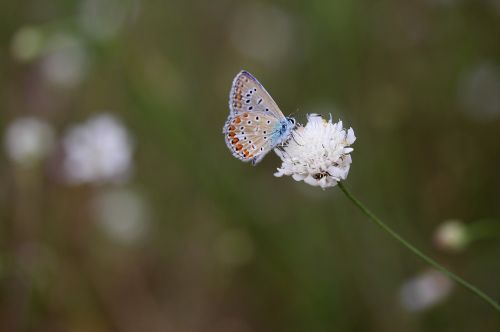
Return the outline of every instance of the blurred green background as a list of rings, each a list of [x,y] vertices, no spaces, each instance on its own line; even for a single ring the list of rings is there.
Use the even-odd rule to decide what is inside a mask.
[[[280,160],[272,153],[256,168],[238,161],[228,151],[220,132],[228,114],[227,99],[232,79],[241,68],[252,72],[264,85],[287,115],[292,113],[303,124],[307,113],[330,114],[354,129],[357,137],[347,186],[380,217],[423,250],[495,298],[500,299],[500,131],[500,1],[491,0],[354,1],[244,1],[39,0],[35,1],[3,1],[0,5],[0,125],[3,142],[0,165],[0,331],[221,331],[242,332],[263,331],[499,331],[500,317],[488,305],[436,273],[366,220],[336,187],[325,191],[272,175]]]

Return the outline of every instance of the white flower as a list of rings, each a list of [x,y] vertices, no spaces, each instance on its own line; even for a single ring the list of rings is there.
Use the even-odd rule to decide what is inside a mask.
[[[27,117],[14,120],[7,128],[5,138],[5,145],[9,158],[15,162],[28,167],[36,164],[50,153],[54,145],[54,133],[52,128],[48,123],[33,117]]]
[[[119,121],[113,117],[107,114],[102,114],[89,120],[84,124],[73,127],[65,136],[63,142],[65,155],[64,164],[64,170],[68,181],[75,184],[88,182],[121,181],[127,178],[130,172],[132,165],[132,152],[133,148],[132,141],[127,131]]]
[[[127,11],[134,5],[132,1],[112,0],[84,0],[80,2],[78,22],[81,28],[91,37],[101,40],[106,40],[115,37],[123,26],[127,15]]]
[[[453,288],[453,284],[449,278],[441,272],[434,270],[427,270],[419,275],[407,281],[401,286],[400,293],[400,299],[401,303],[406,310],[413,312],[424,310],[429,308],[443,301],[449,295]]]
[[[290,175],[297,181],[303,181],[308,184],[325,188],[335,186],[339,180],[346,180],[352,160],[350,154],[353,150],[350,146],[356,139],[352,128],[346,131],[342,126],[342,120],[334,124],[331,119],[327,121],[317,114],[312,114],[308,116],[308,123],[304,126],[300,126],[292,132],[292,137],[285,146],[275,149],[276,154],[282,159],[282,165],[274,175],[278,177],[285,175]]]
[[[452,252],[459,252],[465,249],[468,243],[468,238],[467,229],[466,225],[462,222],[458,220],[447,220],[442,224],[438,227],[434,234],[434,240],[436,245],[440,248],[447,251]]]

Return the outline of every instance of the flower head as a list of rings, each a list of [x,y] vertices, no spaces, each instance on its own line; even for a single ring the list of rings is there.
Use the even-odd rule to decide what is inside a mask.
[[[17,119],[10,123],[6,131],[5,138],[5,146],[10,159],[19,164],[27,167],[35,165],[49,155],[54,145],[54,132],[49,123],[33,117],[25,117]]]
[[[342,120],[334,124],[331,119],[327,121],[317,114],[308,115],[308,123],[304,126],[299,126],[292,132],[292,137],[285,146],[275,149],[276,154],[282,159],[282,165],[274,175],[278,177],[285,175],[290,175],[297,181],[303,181],[308,184],[325,188],[335,186],[338,181],[345,180],[348,174],[352,160],[350,154],[353,150],[350,146],[356,139],[352,128],[346,131],[342,125]]]
[[[436,229],[434,236],[434,241],[437,246],[442,249],[446,251],[453,252],[459,252],[464,250],[468,243],[468,238],[467,229],[466,225],[462,222],[458,220],[447,220]]]
[[[451,292],[454,286],[451,280],[441,272],[433,269],[430,269],[425,271],[413,278],[405,282],[400,289],[400,301],[405,309],[412,312],[421,311],[430,308],[446,299]]]
[[[63,166],[67,180],[72,184],[91,183],[114,182],[120,182],[127,179],[131,171],[133,158],[133,142],[127,130],[119,120],[108,114],[101,114],[90,119],[85,123],[72,127],[65,136],[63,142],[65,157]]]

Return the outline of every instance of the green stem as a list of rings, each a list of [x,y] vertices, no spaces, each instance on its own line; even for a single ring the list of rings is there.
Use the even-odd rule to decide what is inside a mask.
[[[476,287],[472,285],[463,279],[442,266],[438,263],[423,253],[418,249],[404,239],[378,218],[350,193],[350,191],[340,182],[338,182],[338,186],[343,192],[363,213],[369,217],[371,221],[381,228],[412,252],[423,260],[455,281],[491,305],[496,311],[500,312],[500,305],[495,301]]]

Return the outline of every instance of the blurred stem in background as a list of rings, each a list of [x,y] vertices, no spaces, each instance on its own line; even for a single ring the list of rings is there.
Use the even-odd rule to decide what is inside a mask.
[[[436,230],[434,236],[434,241],[437,247],[445,251],[452,253],[457,253],[466,249],[469,245],[482,240],[500,238],[500,220],[492,218],[485,218],[468,223],[455,219],[445,220]]]
[[[480,240],[490,238],[500,238],[500,223],[498,219],[492,219],[482,219],[466,225],[466,237],[467,243],[471,243]]]
[[[370,220],[385,231],[412,252],[423,260],[449,277],[488,303],[497,311],[500,312],[500,305],[495,301],[476,287],[447,269],[423,253],[418,249],[408,242],[383,222],[369,210],[358,200],[354,197],[348,189],[344,186],[342,182],[338,182],[338,186],[343,192],[364,214],[368,216]]]

